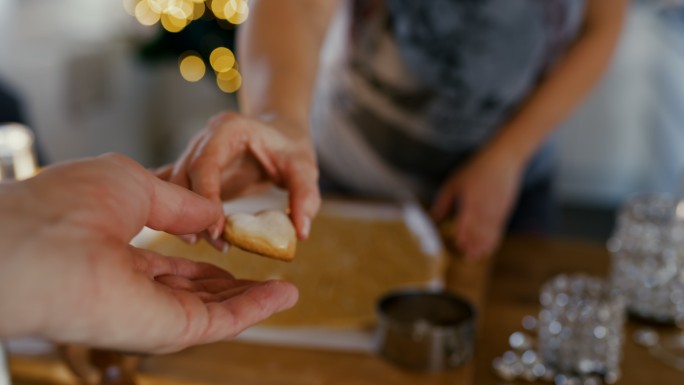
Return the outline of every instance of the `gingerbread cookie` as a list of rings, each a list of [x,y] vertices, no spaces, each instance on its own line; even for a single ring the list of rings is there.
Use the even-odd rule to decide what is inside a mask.
[[[231,244],[241,249],[264,256],[285,261],[290,261],[294,258],[297,240],[294,226],[289,218],[284,212],[276,210],[260,211],[255,214],[238,213],[227,216],[224,232],[225,239]]]

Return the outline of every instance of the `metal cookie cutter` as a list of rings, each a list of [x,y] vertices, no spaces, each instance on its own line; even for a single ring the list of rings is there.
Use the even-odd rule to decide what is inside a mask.
[[[381,298],[377,306],[378,320],[376,344],[378,353],[390,361],[407,369],[432,372],[457,367],[472,358],[475,338],[475,310],[470,302],[454,294],[445,291],[405,290],[390,293]]]

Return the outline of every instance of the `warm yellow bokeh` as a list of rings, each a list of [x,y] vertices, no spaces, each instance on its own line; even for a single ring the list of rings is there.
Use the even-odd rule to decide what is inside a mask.
[[[135,6],[134,13],[136,18],[140,24],[148,26],[154,25],[156,23],[160,20],[160,14],[151,9],[147,1],[141,1]]]
[[[209,9],[216,18],[224,20],[236,25],[243,23],[249,15],[249,9],[248,0],[122,0],[124,9],[130,14],[135,17],[140,24],[150,26],[160,23],[166,31],[174,33],[180,32],[192,22],[203,17]],[[218,47],[211,53],[209,63],[217,76],[216,80],[219,88],[224,92],[231,93],[236,91],[241,87],[242,79],[234,54],[230,49],[223,47]],[[207,71],[205,63],[196,53],[182,55],[179,61],[179,67],[182,77],[188,81],[195,82],[203,78]]]
[[[169,7],[167,13],[173,14],[176,17],[188,19],[192,19],[193,15],[194,7],[192,0],[181,0],[183,1],[178,1],[173,5]]]
[[[237,12],[231,16],[228,20],[229,22],[233,24],[238,25],[244,22],[247,18],[249,14],[249,8],[247,8],[245,12],[246,13],[237,13]]]
[[[170,32],[178,32],[184,28],[190,21],[198,19],[205,13],[205,4],[203,0],[124,0],[124,8],[128,10],[134,6],[132,10],[133,14],[140,23],[144,25],[153,25],[161,21],[163,27]]]
[[[245,21],[249,13],[249,8],[247,2],[244,0],[228,0],[224,8],[224,14],[226,19],[233,24],[240,24]]]
[[[163,13],[161,16],[161,23],[164,28],[165,29],[170,32],[175,33],[179,32],[185,28],[188,23],[188,19],[179,16],[168,13]]]
[[[237,9],[237,5],[236,0],[227,0],[223,9],[223,16],[226,20],[227,19],[233,16],[235,13]]]
[[[203,60],[194,52],[188,52],[190,53],[185,53],[179,63],[179,67],[182,77],[186,80],[190,82],[196,82],[202,79],[206,72],[206,67]]]
[[[172,32],[177,32],[191,22],[200,18],[204,15],[207,9],[211,9],[214,15],[219,19],[226,20],[235,25],[240,24],[246,20],[249,14],[249,6],[247,0],[122,0],[124,9],[130,14],[136,17],[141,24],[146,25],[153,25],[161,20],[164,28]],[[175,21],[179,19],[186,19],[185,24]],[[166,18],[166,24],[163,23]]]
[[[143,0],[140,2],[145,2],[152,11],[161,15],[164,11],[167,5],[168,1],[169,0]]]
[[[241,75],[236,69],[231,69],[225,72],[218,73],[216,78],[217,84],[220,90],[226,93],[232,93],[237,91],[240,87],[242,83],[242,79]]]
[[[244,0],[228,0],[227,5],[231,7],[232,9],[231,14],[234,13],[244,13],[248,12],[248,5],[246,1]],[[228,14],[228,12],[225,13]]]
[[[219,19],[226,19],[226,17],[224,11],[227,1],[228,0],[212,0],[211,3],[211,9],[215,16]]]
[[[235,61],[235,57],[233,53],[230,49],[223,47],[218,47],[211,52],[210,59],[210,63],[212,67],[215,71],[220,73],[228,71],[234,67]]]
[[[200,18],[204,15],[206,11],[206,7],[204,1],[202,0],[196,1],[198,0],[194,0],[193,7],[192,20],[196,20]]]

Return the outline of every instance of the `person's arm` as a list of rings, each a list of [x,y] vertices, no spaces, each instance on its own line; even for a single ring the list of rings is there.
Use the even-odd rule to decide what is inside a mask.
[[[339,0],[257,0],[252,3],[250,16],[238,33],[238,51],[243,77],[243,86],[240,93],[240,110],[248,116],[279,120],[283,121],[283,129],[289,134],[304,137],[309,136],[309,109],[318,68],[320,50],[332,18],[339,4]]]
[[[238,31],[238,52],[243,78],[243,85],[239,95],[240,111],[247,116],[268,124],[294,141],[293,145],[304,148],[301,152],[307,153],[308,161],[315,163],[314,149],[310,137],[309,119],[315,80],[317,75],[321,48],[333,16],[339,5],[339,0],[256,0],[251,3],[250,16]],[[307,180],[294,177],[287,187],[290,191],[290,207],[295,213],[293,220],[298,227],[305,228],[307,233],[311,219],[318,207],[318,199],[313,199],[308,184],[317,182],[317,165],[313,165],[316,169],[316,178]]]
[[[135,352],[171,352],[193,345],[231,339],[245,328],[264,319],[273,313],[293,306],[297,299],[297,290],[292,284],[282,281],[261,282],[237,279],[228,272],[209,264],[164,256],[130,246],[129,241],[145,226],[177,234],[200,232],[222,215],[221,206],[178,186],[159,180],[138,164],[122,156],[109,155],[48,168],[35,177],[26,181],[0,185],[0,338],[24,335],[40,335],[53,341]]]
[[[199,194],[217,202],[262,190],[272,183],[289,191],[290,215],[300,239],[307,239],[312,221],[320,206],[320,195],[318,189],[318,169],[309,131],[308,117],[319,58],[319,52],[333,14],[338,4],[336,0],[261,0],[252,2],[248,19],[239,29],[239,44],[238,57],[243,78],[240,96],[241,114],[223,113],[212,119],[207,128],[196,137],[173,167],[168,167],[157,173],[162,178],[191,189]],[[221,236],[224,221],[221,217],[209,230],[212,242],[218,249],[222,248]]]
[[[629,0],[599,1],[588,0],[584,26],[581,38],[572,46],[558,64],[538,86],[519,111],[501,130],[487,147],[487,151],[500,153],[524,167],[547,137],[576,107],[585,97],[600,78],[608,64],[621,31],[625,13],[629,3]]]
[[[600,77],[609,62],[620,33],[626,10],[629,4],[628,0],[588,1],[583,28],[581,35],[550,72],[530,95],[520,109],[475,156],[466,166],[455,171],[444,184],[432,205],[432,214],[438,221],[454,213],[454,204],[458,205],[453,234],[455,244],[466,256],[475,257],[490,254],[498,245],[517,195],[521,177],[528,162],[550,133],[563,119],[567,117],[589,92]]]

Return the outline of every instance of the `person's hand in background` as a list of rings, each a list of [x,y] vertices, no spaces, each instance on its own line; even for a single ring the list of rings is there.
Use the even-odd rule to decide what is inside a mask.
[[[257,120],[237,113],[225,112],[212,118],[206,129],[198,133],[175,164],[165,166],[156,173],[160,178],[192,190],[218,204],[222,201],[262,191],[274,185],[288,190],[290,215],[300,239],[307,239],[311,223],[320,206],[320,194],[318,188],[318,170],[312,144],[308,136],[289,135],[288,123],[274,119]],[[220,237],[223,231],[224,220],[222,216],[210,226],[208,233],[211,243],[218,248],[222,248]],[[194,237],[188,240],[193,243],[198,238]]]
[[[506,229],[506,225],[519,191],[522,168],[520,163],[494,153],[482,152],[462,168],[457,170],[446,180],[433,203],[432,214],[437,221],[443,220],[451,215],[455,215],[450,235],[456,248],[468,258],[477,258],[490,255],[496,250]]]
[[[455,245],[467,256],[474,257],[491,253],[499,242],[520,189],[521,177],[525,166],[544,143],[548,135],[586,96],[606,68],[617,42],[629,4],[627,0],[618,0],[612,2],[590,1],[586,4],[582,33],[519,107],[517,111],[479,152],[475,158],[452,175],[442,188],[433,206],[433,215],[438,219],[442,219],[457,209],[453,233]]]
[[[201,231],[222,217],[221,206],[178,186],[159,180],[136,163],[122,156],[108,155],[101,157],[48,168],[33,179],[0,185],[0,337],[23,335],[39,335],[58,342],[86,344],[95,347],[142,352],[171,352],[190,346],[232,338],[247,327],[268,317],[273,313],[293,306],[298,296],[296,288],[289,283],[280,281],[259,282],[235,279],[230,273],[212,265],[163,256],[131,246],[128,242],[145,226],[176,234],[187,234]]]

